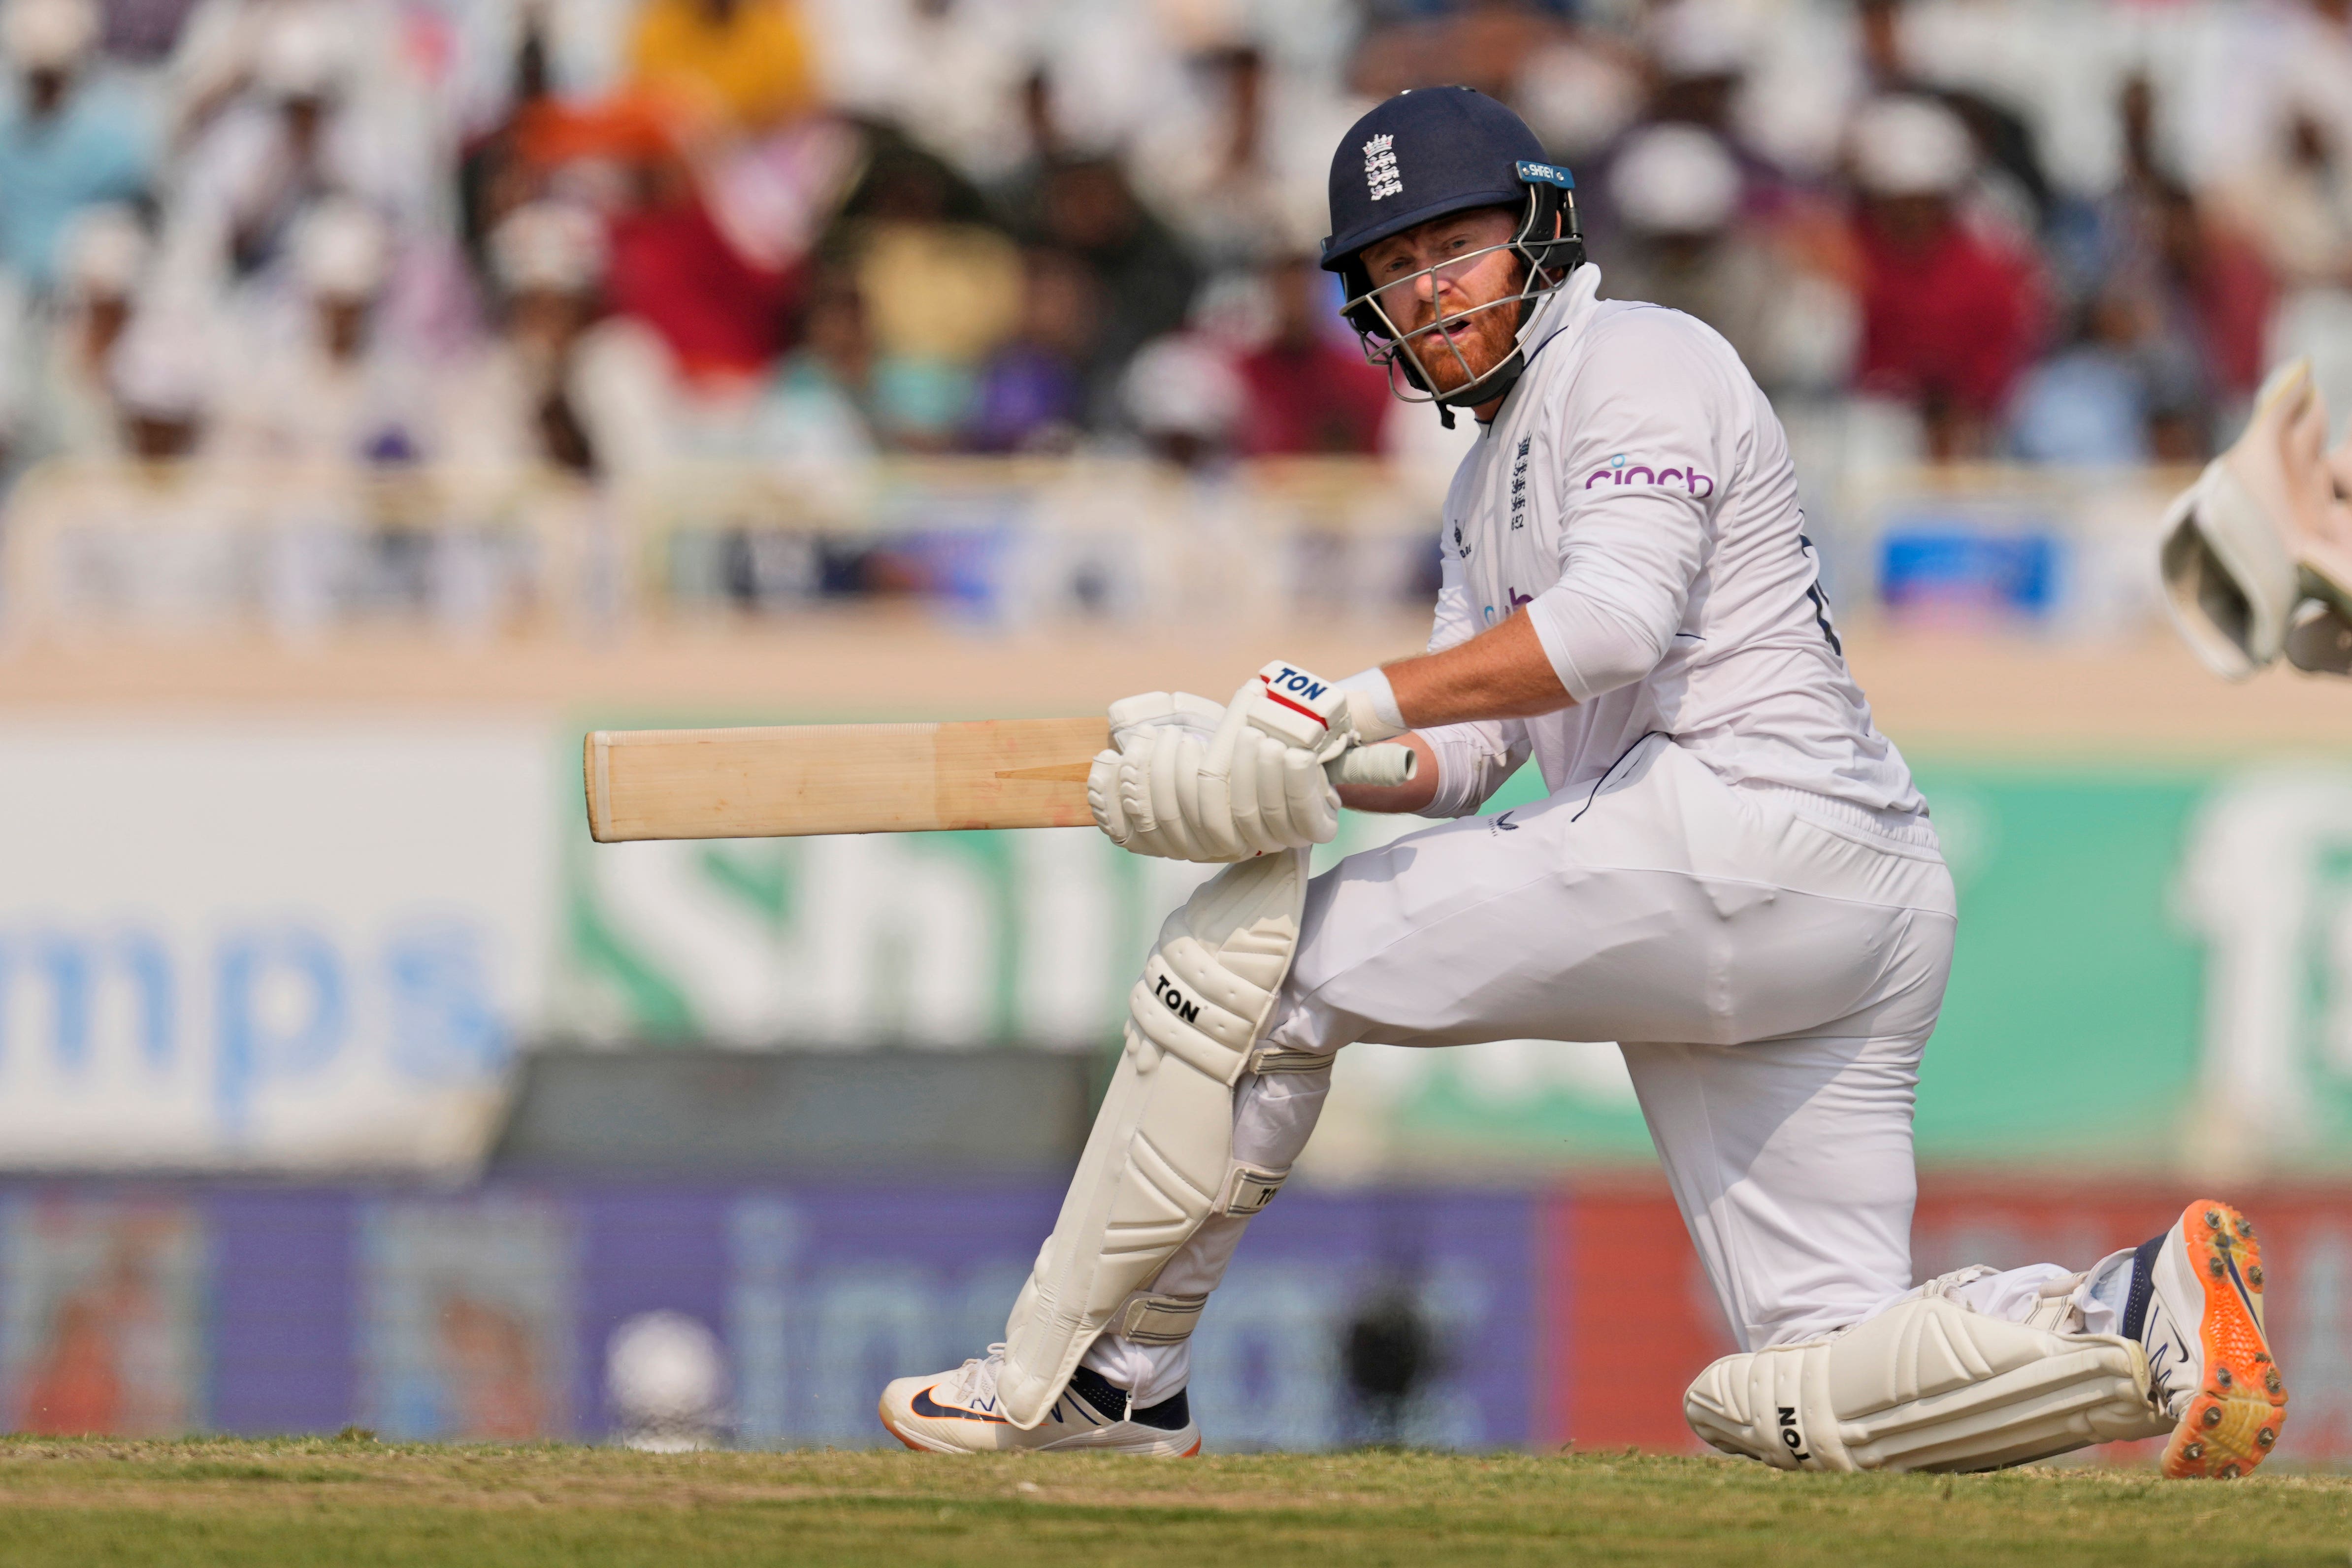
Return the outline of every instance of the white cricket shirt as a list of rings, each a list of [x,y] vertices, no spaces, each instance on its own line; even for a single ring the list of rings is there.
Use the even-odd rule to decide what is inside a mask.
[[[1879,732],[1847,667],[1819,582],[1784,431],[1764,395],[1725,339],[1692,316],[1642,302],[1595,300],[1599,269],[1587,264],[1546,299],[1522,337],[1528,365],[1454,477],[1444,510],[1442,583],[1430,648],[1451,647],[1523,609],[1575,705],[1537,719],[1439,727],[1425,732],[1440,752],[1440,791],[1430,816],[1471,811],[1531,752],[1553,794],[1590,788],[1646,732],[1664,731],[1728,783],[1786,793],[1790,805],[1817,820],[1932,844],[1923,802],[1897,750]]]

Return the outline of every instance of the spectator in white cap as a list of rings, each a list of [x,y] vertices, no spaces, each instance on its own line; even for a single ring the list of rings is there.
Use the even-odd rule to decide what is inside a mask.
[[[1789,178],[1783,168],[1748,140],[1745,108],[1749,97],[1748,80],[1751,67],[1762,51],[1756,9],[1734,0],[1666,0],[1645,14],[1640,31],[1649,64],[1651,90],[1645,118],[1654,123],[1686,125],[1712,133],[1738,174],[1737,195],[1740,209],[1770,209],[1783,194]]]
[[[141,316],[123,335],[109,358],[108,379],[121,423],[123,445],[131,456],[144,460],[168,460],[196,456],[209,432],[218,394],[215,369],[220,360],[221,342],[204,316],[180,310],[154,310]]]
[[[1118,384],[1121,405],[1138,432],[1156,457],[1187,468],[1200,468],[1226,455],[1247,407],[1248,390],[1225,350],[1202,333],[1189,331],[1168,334],[1143,346]]]
[[[436,165],[432,124],[419,116],[391,113],[383,85],[394,64],[362,56],[356,13],[317,0],[279,0],[254,7],[240,93],[201,132],[184,159],[167,239],[173,274],[268,284],[278,280],[295,232],[310,208],[331,195],[355,195],[387,215],[417,210]]]
[[[1728,339],[1758,383],[1776,396],[1825,393],[1843,386],[1851,370],[1857,330],[1856,309],[1849,291],[1822,270],[1806,265],[1799,247],[1782,245],[1769,223],[1741,209],[1742,171],[1718,135],[1692,123],[1663,123],[1644,126],[1624,140],[1607,174],[1608,193],[1617,221],[1617,240],[1603,252],[1603,291],[1610,297],[1646,300],[1698,317]]]
[[[1979,160],[1969,132],[1951,110],[1930,98],[1905,95],[1874,100],[1858,113],[1849,132],[1849,163],[1861,196],[1852,231],[1863,279],[1864,335],[1859,369],[1862,389],[1907,404],[1918,412],[1929,456],[1940,461],[1988,456],[1999,419],[2044,331],[2043,288],[2034,258],[1966,221],[1962,203]]]
[[[525,205],[504,218],[489,236],[488,247],[500,318],[498,337],[457,374],[442,401],[445,447],[452,462],[471,469],[555,468],[590,479],[625,479],[648,473],[667,460],[675,447],[676,371],[658,336],[632,318],[605,312],[603,290],[607,259],[604,228],[594,213],[571,204],[547,201]]]
[[[173,139],[188,142],[219,113],[254,93],[272,90],[261,79],[265,73],[282,71],[283,61],[268,58],[287,47],[277,35],[289,17],[305,27],[310,16],[325,18],[344,58],[360,65],[371,81],[404,76],[415,68],[399,46],[415,32],[404,33],[401,0],[194,0],[177,33],[165,81]]]
[[[16,86],[0,115],[0,267],[16,273],[38,293],[55,282],[58,245],[76,212],[93,204],[143,196],[152,173],[152,144],[138,104],[95,76],[100,22],[95,0],[0,0],[0,47]]]
[[[425,456],[429,403],[420,367],[401,343],[378,329],[378,314],[393,257],[392,238],[382,216],[352,197],[338,196],[323,200],[305,213],[291,237],[292,274],[299,303],[296,310],[265,323],[252,358],[253,373],[240,380],[233,405],[233,426],[224,442],[240,456],[314,465],[398,463]]]

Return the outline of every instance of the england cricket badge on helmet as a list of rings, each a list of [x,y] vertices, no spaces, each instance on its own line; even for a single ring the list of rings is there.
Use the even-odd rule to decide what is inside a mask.
[[[1409,401],[1434,401],[1446,410],[1486,402],[1507,392],[1526,365],[1523,349],[1479,373],[1471,366],[1449,330],[1480,310],[1507,308],[1516,313],[1514,331],[1523,331],[1539,300],[1584,261],[1570,174],[1548,161],[1535,133],[1509,108],[1469,88],[1446,87],[1402,92],[1369,111],[1343,138],[1328,174],[1331,233],[1322,245],[1321,266],[1345,281],[1343,314],[1362,339],[1368,358],[1389,373],[1392,392]],[[1489,205],[1513,207],[1520,218],[1509,241],[1444,262],[1449,275],[1495,250],[1509,250],[1526,263],[1519,287],[1504,297],[1448,313],[1433,280],[1427,285],[1435,306],[1431,321],[1410,326],[1411,302],[1438,266],[1373,284],[1362,258],[1366,247],[1436,218]],[[1463,384],[1440,394],[1423,361],[1432,354],[1452,353],[1464,374]]]

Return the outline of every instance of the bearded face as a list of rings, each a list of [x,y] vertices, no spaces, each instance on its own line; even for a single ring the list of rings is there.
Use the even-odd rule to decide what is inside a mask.
[[[1409,356],[1433,391],[1442,395],[1465,386],[1504,363],[1513,351],[1520,314],[1516,301],[1526,272],[1524,259],[1507,247],[1517,228],[1518,214],[1510,207],[1489,207],[1443,216],[1369,247],[1363,256],[1378,305],[1399,332],[1399,353]]]

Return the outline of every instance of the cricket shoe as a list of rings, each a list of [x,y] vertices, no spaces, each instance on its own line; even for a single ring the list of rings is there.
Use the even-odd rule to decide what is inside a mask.
[[[2121,1330],[2147,1347],[2154,1398],[2177,1426],[2162,1459],[2167,1477],[2231,1479],[2245,1475],[2271,1453],[2280,1435],[2287,1395],[2263,1328],[2264,1273],[2253,1227],[2236,1209],[2215,1200],[2190,1203],[2176,1224],[2136,1250]]]
[[[1004,1346],[997,1343],[985,1357],[968,1360],[955,1372],[895,1380],[885,1388],[877,1408],[883,1426],[909,1449],[942,1453],[1097,1450],[1163,1458],[1192,1457],[1199,1453],[1202,1440],[1182,1390],[1147,1409],[1132,1410],[1129,1394],[1089,1368],[1080,1367],[1039,1426],[1026,1431],[1013,1426],[1003,1414],[996,1393]]]

